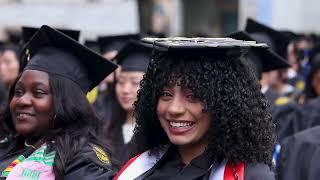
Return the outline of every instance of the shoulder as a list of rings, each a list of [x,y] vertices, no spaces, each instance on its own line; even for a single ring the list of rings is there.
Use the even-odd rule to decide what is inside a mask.
[[[294,179],[298,177],[304,177],[310,179],[318,179],[319,172],[317,168],[318,167],[318,163],[320,159],[320,139],[319,141],[320,133],[320,125],[313,128],[307,129],[285,139],[284,140],[281,146],[281,150],[278,162],[277,171],[280,178],[285,179]]]
[[[275,177],[274,173],[273,173],[268,165],[261,163],[251,163],[246,165],[245,166],[245,170],[244,174],[245,178],[243,179],[248,180],[255,180],[257,179],[262,180],[274,180],[275,178]]]
[[[80,152],[76,154],[66,168],[66,174],[65,179],[76,179],[80,180],[85,179],[101,179],[99,178],[106,179],[112,177],[114,174],[114,170],[110,161],[109,155],[103,148],[96,145],[91,144],[87,144],[89,145],[84,146]]]
[[[109,153],[108,153],[101,147],[97,145],[91,144],[87,144],[87,145],[83,147],[79,153],[77,153],[73,159],[73,160],[74,161],[69,163],[72,164],[79,162],[84,163],[88,163],[96,165],[103,168],[108,168],[112,165],[111,164],[109,156]]]

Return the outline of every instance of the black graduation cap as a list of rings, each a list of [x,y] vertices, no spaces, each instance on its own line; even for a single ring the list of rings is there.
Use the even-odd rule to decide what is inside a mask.
[[[124,71],[137,71],[146,72],[151,56],[152,50],[152,46],[146,44],[139,41],[131,40],[121,49],[115,58],[117,60],[117,64],[121,65],[121,70]]]
[[[257,43],[254,41],[247,41],[237,40],[230,38],[193,38],[177,37],[172,38],[143,38],[141,42],[152,44],[155,51],[156,52],[182,53],[187,54],[187,53],[194,54],[204,55],[212,57],[219,57],[227,55],[228,56],[240,56],[245,53],[252,48],[262,48],[264,49],[269,47],[265,44],[261,43]]]
[[[58,75],[68,79],[78,84],[82,91],[86,93],[97,85],[109,74],[117,68],[117,65],[116,65],[97,54],[66,35],[44,24],[36,33],[28,43],[24,46],[21,67],[25,70],[31,69],[32,70],[38,70]]]
[[[293,41],[301,38],[302,36],[299,34],[295,33],[291,31],[285,30],[280,30],[279,32],[281,33],[289,39],[291,40],[289,41]]]
[[[21,33],[20,31],[12,30],[14,31],[10,30],[7,30],[6,32],[8,37],[7,42],[8,43],[15,44],[19,44],[21,39]]]
[[[102,54],[103,53],[114,50],[119,51],[123,48],[126,43],[131,39],[136,40],[140,39],[140,35],[138,34],[129,34],[125,35],[121,35],[107,36],[98,37],[98,42],[100,46],[100,50]]]
[[[39,28],[24,26],[22,28],[22,39],[23,43],[27,43],[32,37],[39,29]],[[56,29],[59,31],[63,33],[73,39],[77,41],[79,41],[80,32],[79,30],[63,29]]]
[[[261,62],[262,66],[262,71],[265,72],[273,70],[286,68],[290,67],[290,66],[287,61],[272,50],[269,48],[265,49],[258,49],[255,51],[252,52],[259,58],[253,60],[257,60]],[[239,31],[226,36],[228,37],[240,40],[251,41],[256,41],[258,42],[255,38],[251,36],[247,33],[243,31]]]
[[[85,46],[94,51],[95,52],[100,54],[100,48],[98,42],[94,40],[85,40],[84,45]]]
[[[274,51],[276,52],[285,59],[287,56],[287,47],[290,42],[290,38],[289,38],[285,35],[279,31],[273,29],[252,19],[249,18],[248,17],[246,26],[245,31],[251,34],[252,33],[263,33],[270,37],[273,41],[274,46],[275,44]]]

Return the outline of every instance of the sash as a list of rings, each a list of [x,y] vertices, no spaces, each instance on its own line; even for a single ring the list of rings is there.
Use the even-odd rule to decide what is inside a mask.
[[[163,156],[168,149],[167,147],[165,150],[160,152],[160,156],[158,157],[153,156],[149,154],[151,152],[149,151],[145,151],[145,152],[134,157],[127,162],[116,175],[113,180],[132,180],[138,177],[152,168]],[[244,180],[244,163],[239,163],[232,166],[232,163],[227,161],[228,160],[223,160],[215,171],[212,171],[210,175],[210,180]],[[235,178],[235,172],[238,176],[238,179]]]

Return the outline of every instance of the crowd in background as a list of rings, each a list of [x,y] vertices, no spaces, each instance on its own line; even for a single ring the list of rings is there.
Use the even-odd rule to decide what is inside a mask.
[[[293,32],[277,30],[250,19],[244,31],[255,41],[267,44],[278,58],[285,62],[288,66],[273,67],[284,62],[266,62],[261,54],[250,56],[252,62],[250,66],[256,73],[261,85],[261,91],[268,100],[269,105],[268,109],[276,126],[276,139],[273,158],[273,170],[280,179],[288,179],[296,172],[304,168],[315,169],[318,164],[311,161],[312,165],[301,164],[298,159],[302,155],[319,157],[320,152],[315,156],[316,150],[311,152],[310,148],[317,148],[317,142],[308,142],[312,145],[305,146],[303,151],[293,152],[296,147],[295,141],[308,141],[310,137],[316,136],[314,129],[320,122],[320,110],[320,37],[314,34],[298,34]],[[118,69],[109,75],[87,94],[87,98],[103,125],[103,137],[113,153],[115,167],[120,168],[131,156],[131,148],[135,146],[131,142],[136,122],[134,111],[134,107],[141,81],[147,69],[152,52],[152,48],[139,46],[139,40],[144,37],[164,37],[163,34],[144,35],[140,34],[123,35],[98,37],[95,41],[86,41],[85,46],[101,55],[107,59],[119,65]],[[19,38],[8,36],[8,39],[0,44],[0,109],[3,113],[8,102],[10,86],[14,84],[21,71],[21,62],[23,46],[28,41],[22,38],[23,32]],[[7,133],[7,127],[1,122],[0,129],[0,158],[13,137]],[[309,173],[320,174],[317,169]],[[305,135],[311,129],[313,130],[311,134]],[[237,36],[229,36],[237,40]],[[248,40],[239,37],[238,40]],[[299,138],[302,132],[304,138]],[[303,165],[308,167],[299,167]]]

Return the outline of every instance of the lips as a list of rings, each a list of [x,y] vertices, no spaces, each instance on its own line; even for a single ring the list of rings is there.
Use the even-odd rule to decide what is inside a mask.
[[[121,97],[120,100],[121,102],[126,103],[130,103],[131,102],[131,98],[125,97]]]

